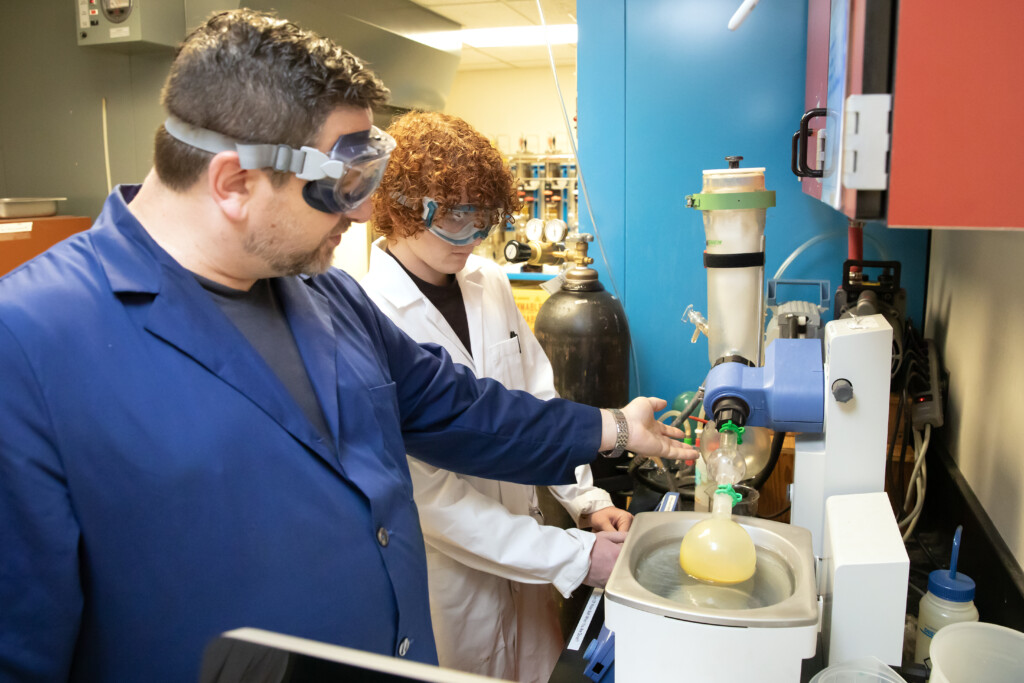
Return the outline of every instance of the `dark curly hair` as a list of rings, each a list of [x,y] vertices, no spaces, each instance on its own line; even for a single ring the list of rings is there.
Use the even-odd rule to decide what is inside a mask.
[[[213,14],[207,22],[190,33],[179,47],[161,95],[165,110],[184,121],[248,143],[282,143],[296,148],[313,143],[327,116],[339,106],[368,107],[386,102],[390,91],[358,58],[329,40],[268,13],[243,9]],[[213,155],[176,140],[161,125],[156,134],[154,159],[157,175],[170,187],[180,190],[189,188],[206,169]],[[278,184],[287,178],[287,174],[276,174]]]
[[[410,236],[424,228],[421,207],[404,206],[396,196],[418,199],[428,195],[439,203],[437,218],[442,218],[451,208],[463,203],[462,192],[465,188],[469,204],[495,209],[500,223],[510,222],[521,206],[513,176],[498,150],[482,135],[461,118],[437,112],[411,112],[395,120],[388,130],[397,143],[379,188],[373,197],[374,228],[393,242],[397,237]]]

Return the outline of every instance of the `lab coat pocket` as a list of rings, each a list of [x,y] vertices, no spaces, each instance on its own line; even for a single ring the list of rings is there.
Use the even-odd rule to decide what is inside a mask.
[[[369,388],[368,392],[383,443],[383,451],[380,455],[382,460],[390,469],[397,470],[403,480],[403,484],[411,497],[412,493],[412,487],[401,429],[401,419],[398,401],[396,383],[392,382],[386,384]]]
[[[487,350],[488,368],[485,374],[499,381],[508,389],[525,389],[526,385],[520,339],[516,336],[490,345]]]

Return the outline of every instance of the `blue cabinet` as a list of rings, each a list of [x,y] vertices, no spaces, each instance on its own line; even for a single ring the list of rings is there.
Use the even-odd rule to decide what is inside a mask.
[[[766,167],[766,188],[776,191],[777,206],[767,211],[765,273],[770,278],[793,249],[815,236],[837,234],[805,251],[785,273],[790,278],[839,280],[846,255],[846,217],[803,193],[790,170],[792,133],[805,107],[807,4],[805,0],[777,0],[761,3],[735,32],[727,30],[728,20],[739,4],[714,0],[589,0],[578,3],[578,128],[581,165],[606,259],[598,248],[591,250],[605,286],[611,291],[609,268],[628,315],[638,363],[632,392],[669,398],[700,383],[709,369],[706,338],[690,344],[693,327],[680,321],[687,304],[706,312],[706,277],[702,262],[704,234],[700,213],[685,207],[685,195],[700,191],[703,169],[724,168],[726,155],[743,155],[743,166]],[[892,231],[871,223],[866,227],[865,258],[900,259],[910,316],[922,323],[927,233]],[[581,202],[580,229],[593,233],[591,220]]]

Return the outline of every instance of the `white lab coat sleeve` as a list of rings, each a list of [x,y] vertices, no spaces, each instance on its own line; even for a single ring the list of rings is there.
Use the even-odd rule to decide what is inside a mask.
[[[581,516],[590,514],[613,505],[609,494],[604,490],[593,485],[593,478],[590,465],[583,465],[576,468],[575,475],[578,483],[566,485],[548,487],[552,494],[559,503],[564,507],[578,525]]]
[[[539,342],[518,310],[515,306],[514,297],[509,286],[507,304],[515,310],[520,341],[522,345],[522,357],[524,374],[527,385],[525,389],[536,397],[547,400],[558,396],[553,380],[553,369]],[[587,465],[582,465],[575,469],[576,483],[567,485],[548,487],[553,496],[567,511],[575,523],[579,523],[580,517],[613,505],[608,492],[594,486],[591,468]]]
[[[410,457],[409,464],[424,537],[427,545],[471,568],[518,582],[535,584],[550,583],[566,598],[583,582],[590,568],[590,553],[596,539],[594,534],[576,529],[565,530],[540,524],[531,516],[513,514],[498,501],[478,491],[459,475],[432,466]]]

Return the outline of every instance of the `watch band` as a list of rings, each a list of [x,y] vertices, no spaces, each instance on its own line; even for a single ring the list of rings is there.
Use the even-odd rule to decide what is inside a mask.
[[[616,434],[616,439],[613,449],[609,451],[602,451],[600,455],[610,458],[616,458],[622,455],[625,451],[629,436],[629,432],[628,423],[622,411],[616,407],[609,410],[615,422]]]

